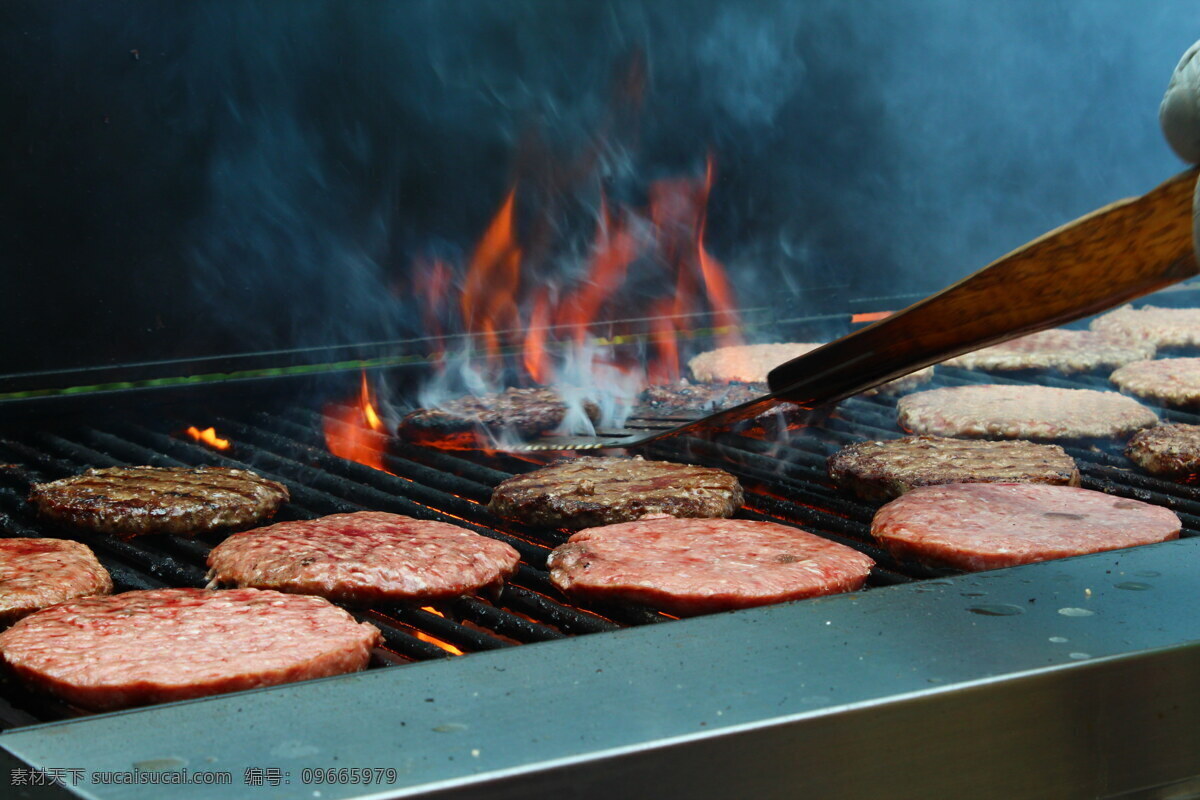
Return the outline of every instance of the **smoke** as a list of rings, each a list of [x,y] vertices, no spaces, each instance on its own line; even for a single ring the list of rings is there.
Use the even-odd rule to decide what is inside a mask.
[[[541,164],[547,172],[523,189],[524,232],[544,199],[553,211],[548,229],[569,237],[591,229],[598,181],[617,201],[641,206],[649,183],[669,175],[700,175],[710,149],[718,162],[707,227],[709,248],[731,271],[742,305],[776,307],[784,315],[826,312],[860,296],[933,291],[1050,228],[1111,200],[1147,190],[1179,167],[1157,133],[1156,108],[1176,58],[1200,33],[1200,13],[1181,0],[1142,5],[1112,0],[971,4],[948,0],[770,0],[738,4],[713,0],[613,0],[605,2],[430,0],[390,3],[222,1],[168,6],[147,1],[58,4],[13,0],[0,15],[0,106],[7,122],[0,136],[0,252],[7,277],[0,312],[6,342],[0,372],[375,341],[422,334],[421,303],[411,294],[413,262],[432,253],[453,259],[469,251],[515,177]]]

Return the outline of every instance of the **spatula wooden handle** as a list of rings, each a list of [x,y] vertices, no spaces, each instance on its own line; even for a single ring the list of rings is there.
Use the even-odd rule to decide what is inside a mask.
[[[918,369],[979,348],[1091,315],[1197,274],[1192,237],[1192,194],[1200,167],[1179,174],[1142,197],[1115,202],[1040,237],[946,289],[872,325],[773,369],[768,379],[773,394],[808,407],[844,398]]]

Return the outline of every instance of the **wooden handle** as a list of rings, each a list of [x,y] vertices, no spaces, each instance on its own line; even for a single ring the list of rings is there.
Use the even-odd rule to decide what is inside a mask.
[[[894,315],[775,368],[767,377],[774,396],[809,407],[838,400],[947,358],[1099,312],[1197,274],[1192,235],[1192,194],[1200,167],[1179,174],[1142,197],[1115,202],[1041,236],[968,277]]]

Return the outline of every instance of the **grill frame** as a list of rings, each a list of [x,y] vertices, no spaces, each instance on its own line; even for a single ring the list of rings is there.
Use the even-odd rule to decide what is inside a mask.
[[[447,659],[198,701],[23,727],[0,734],[0,750],[35,766],[122,770],[140,762],[176,758],[196,769],[234,769],[234,788],[209,787],[194,796],[240,796],[239,769],[286,765],[296,786],[303,767],[388,766],[418,757],[397,787],[319,786],[323,798],[421,795],[505,796],[538,788],[583,796],[628,795],[627,779],[638,778],[647,796],[684,791],[699,797],[778,792],[783,787],[820,788],[836,778],[848,788],[886,785],[902,794],[1003,788],[1007,797],[1041,785],[1101,796],[1184,780],[1200,773],[1200,761],[1180,747],[1189,717],[1178,709],[1200,704],[1180,665],[1199,660],[1200,625],[1181,620],[1165,626],[1154,601],[1169,593],[1180,604],[1197,583],[1186,571],[1200,538],[965,577],[931,569],[916,583],[883,565],[868,592],[548,642],[532,647],[479,646],[469,659]],[[1091,719],[1085,771],[1066,771],[1048,755],[1079,746],[1030,727],[1033,697],[1083,710],[1088,692],[1149,676],[1172,688],[1120,717]],[[768,454],[777,444],[719,437],[712,443],[659,442],[646,455],[723,465],[775,482],[811,480],[823,456],[816,449],[787,445],[787,469]],[[916,621],[953,630],[954,651],[908,653],[910,674],[902,676],[892,655],[881,656],[892,677],[856,672],[856,663],[906,648],[904,634]],[[1200,533],[1199,505],[1171,483],[1137,475],[1117,492],[1155,499],[1183,513],[1188,534]],[[928,763],[928,748],[948,748],[984,763],[1017,758],[1030,763],[1016,784],[990,769],[956,769],[951,780]],[[859,422],[844,431],[834,417],[831,438],[900,434],[885,427],[893,400],[846,400]],[[1077,640],[1055,645],[1046,631],[1080,623],[1055,613],[1069,595],[1108,621]],[[813,518],[837,537],[838,515],[760,496],[751,517]],[[1112,452],[1071,449],[1089,464],[1085,487],[1113,489],[1110,478],[1128,479]],[[184,449],[212,452],[152,430],[149,463],[167,463]],[[1160,572],[1154,593],[1120,590],[1108,576],[1125,572]],[[983,585],[989,601],[1020,607],[1020,615],[995,617],[965,612]],[[1014,721],[973,730],[970,747],[960,741],[969,707]],[[207,418],[234,439],[271,436],[211,410]],[[340,509],[319,475],[301,491],[325,513]],[[802,669],[807,683],[829,683],[829,690],[797,696],[781,663]],[[290,751],[280,743],[297,742],[295,719],[324,719],[327,728]],[[292,452],[293,469],[319,469],[333,456],[311,449]],[[459,457],[398,444],[391,456],[461,462]],[[468,732],[482,745],[450,762],[446,743]],[[90,445],[113,446],[134,422],[91,433]],[[381,698],[419,696],[422,700],[394,715],[375,708]],[[387,501],[369,480],[380,473],[353,465],[366,486],[366,505]],[[429,630],[437,619],[409,608],[393,618]],[[294,430],[317,430],[315,412],[301,409],[287,423]],[[83,785],[89,796],[156,796]],[[942,367],[940,385],[981,379]],[[650,611],[630,611],[623,624],[661,620]],[[467,481],[507,474],[478,463]],[[1139,759],[1123,758],[1114,778],[1116,741]],[[404,656],[434,655],[414,639]],[[117,754],[103,749],[110,740],[130,743]],[[1085,376],[1066,385],[1107,385]],[[56,434],[46,428],[33,435],[46,442]],[[367,719],[388,733],[380,743]],[[862,515],[848,498],[841,512]],[[383,510],[406,511],[393,497]],[[1195,422],[1192,416],[1169,412],[1164,417]],[[478,711],[452,713],[473,702]],[[762,682],[764,664],[777,665]],[[931,730],[914,738],[913,725]]]

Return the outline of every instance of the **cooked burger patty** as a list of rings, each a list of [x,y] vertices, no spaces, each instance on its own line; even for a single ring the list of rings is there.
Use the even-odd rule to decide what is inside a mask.
[[[1074,461],[1060,446],[1022,441],[999,441],[969,440],[919,436],[886,441],[859,442],[845,447],[828,459],[830,477],[840,486],[869,501],[882,501],[891,499],[920,486],[954,483],[1003,482],[1038,483],[1078,486],[1080,481],[1080,473]]]
[[[1035,333],[975,351],[946,361],[945,365],[964,369],[1000,372],[1034,369],[1049,369],[1068,374],[1113,369],[1135,361],[1154,357],[1156,348],[1153,342],[1112,331],[1086,331],[1055,329]]]
[[[1172,477],[1200,473],[1200,425],[1167,424],[1139,432],[1129,440],[1125,452],[1129,459],[1150,473]]]
[[[571,597],[600,602],[631,602],[649,605],[681,617],[855,590],[863,586],[874,562],[866,555],[796,528],[768,522],[658,518],[583,530],[552,552],[547,562],[552,582]]]
[[[730,517],[740,506],[743,499],[742,488],[735,477],[720,469],[633,458],[603,457],[582,457],[557,463],[501,482],[493,493],[488,509],[502,518],[537,526],[579,529],[634,520],[650,514],[667,514],[674,517]]]
[[[113,587],[110,575],[87,546],[73,541],[48,538],[0,538],[0,626],[6,625],[34,611],[77,597],[109,594]]]
[[[1141,361],[1127,365],[1112,373],[1109,379],[1123,391],[1167,405],[1185,407],[1200,404],[1200,358],[1173,358],[1169,359]]]
[[[770,392],[766,384],[724,383],[694,383],[682,380],[674,384],[649,386],[642,393],[640,400],[642,404],[656,411],[666,414],[692,414],[705,415],[752,401]]]
[[[1094,319],[1089,326],[1091,330],[1117,332],[1133,338],[1148,340],[1158,347],[1179,347],[1200,345],[1200,309],[1194,308],[1179,309],[1150,306],[1135,309],[1129,304]]]
[[[474,593],[485,587],[499,587],[517,568],[520,554],[509,545],[451,524],[380,512],[356,512],[303,521],[285,522],[233,535],[212,550],[208,559],[213,582],[317,595],[345,602],[366,604],[383,601],[439,599]]]
[[[566,416],[568,408],[561,397],[554,389],[540,388],[510,388],[500,393],[477,396],[465,396],[442,404],[436,408],[419,409],[404,416],[397,427],[400,436],[411,441],[435,441],[454,434],[471,433],[481,429],[498,433],[509,432],[522,436],[531,436],[552,430],[561,424]],[[584,410],[593,422],[599,420],[599,408],[591,403],[584,403]]]
[[[689,360],[689,367],[695,380],[702,383],[722,383],[735,382],[765,385],[770,371],[781,364],[819,348],[823,343],[776,343],[768,344],[729,346],[702,353]],[[931,381],[934,367],[927,367],[877,387],[864,394],[901,394]]]
[[[874,516],[871,531],[894,555],[971,570],[985,570],[1164,541],[1179,537],[1181,522],[1171,510],[1149,504],[1076,487],[1029,484],[955,484],[917,488],[882,507]]]
[[[758,399],[771,391],[766,384],[716,383],[696,384],[683,380],[673,384],[646,387],[641,396],[641,404],[651,412],[667,415],[688,415],[694,417],[707,415]],[[786,424],[803,418],[804,411],[792,403],[779,403],[756,416],[755,423],[764,427],[776,423]]]
[[[114,467],[89,470],[80,475],[33,486],[29,498],[43,517],[64,524],[127,538],[147,534],[163,533],[193,535],[215,529],[242,526],[272,516],[289,495],[285,486],[246,470],[216,467],[174,468],[144,467]]]
[[[159,589],[75,600],[31,614],[0,635],[0,659],[20,680],[83,708],[100,711],[179,700],[363,670],[381,634],[374,626],[356,622],[350,615],[322,598],[248,589],[213,591],[194,589]]]
[[[1153,411],[1116,392],[1052,388],[1041,386],[979,385],[935,389],[906,396],[898,402],[898,419],[901,427],[912,433],[973,438],[1008,438],[1042,440],[1119,437],[1156,424],[1157,418]]]

